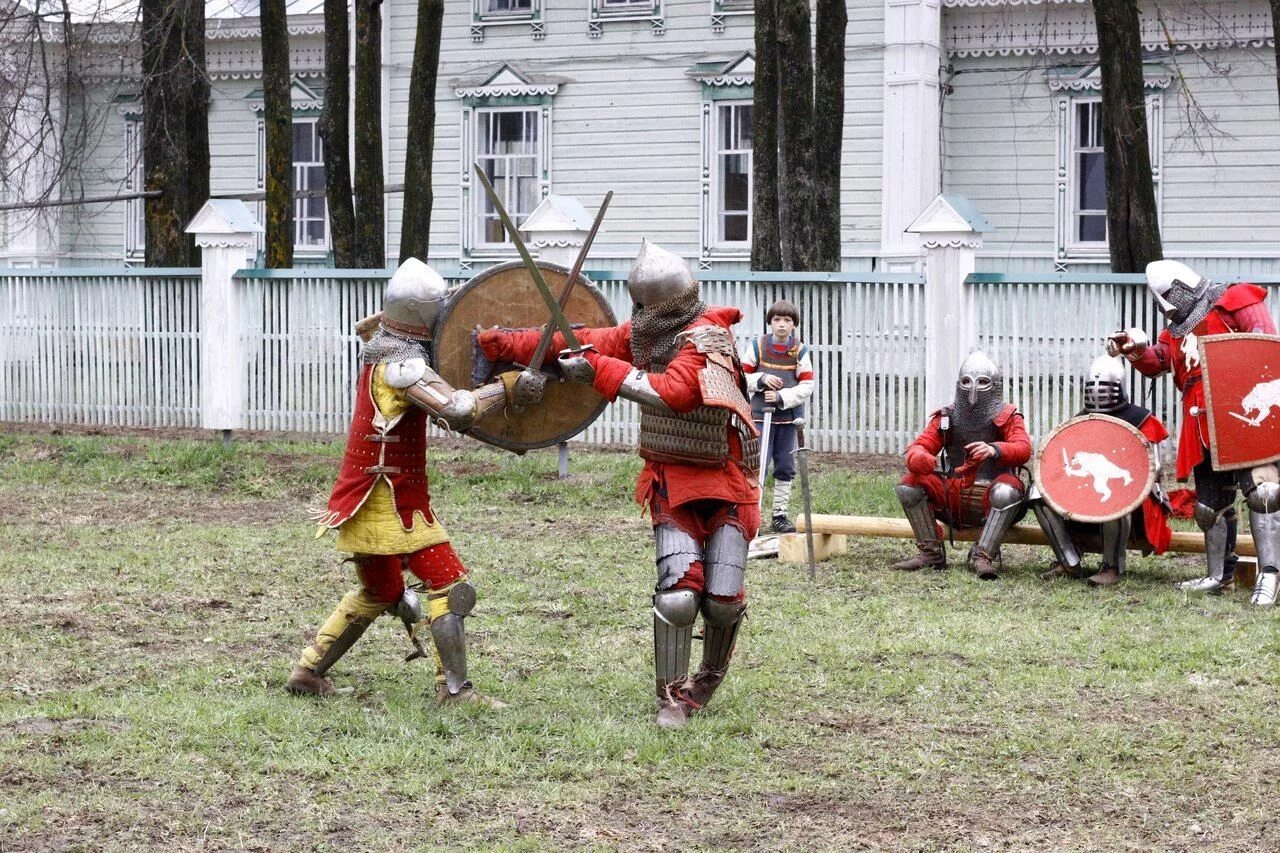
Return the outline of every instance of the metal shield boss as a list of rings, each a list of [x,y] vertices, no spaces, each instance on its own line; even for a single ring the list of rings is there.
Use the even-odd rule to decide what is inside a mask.
[[[489,366],[478,349],[477,332],[495,326],[507,329],[535,328],[540,332],[549,315],[548,307],[524,264],[518,261],[498,265],[479,273],[454,292],[439,319],[431,346],[437,372],[455,388],[471,389],[504,371],[521,368],[505,362]],[[489,417],[470,430],[468,436],[517,453],[561,443],[587,428],[608,403],[588,386],[563,381],[558,375],[555,351],[549,353],[541,369],[553,375],[547,383],[541,402],[523,409]],[[616,325],[616,317],[602,293],[584,276],[580,276],[563,311],[572,326],[605,327]],[[537,265],[554,295],[559,298],[570,270],[561,266],[539,261]],[[485,369],[477,376],[477,365]]]
[[[1088,414],[1068,420],[1051,431],[1036,453],[1033,477],[1043,498],[1057,513],[1070,520],[1088,523],[1099,523],[1123,517],[1140,506],[1155,484],[1156,470],[1150,443],[1136,428],[1122,420],[1102,414]]]
[[[1198,338],[1206,404],[1212,465],[1215,470],[1231,470],[1256,466],[1280,459],[1280,337],[1258,334],[1226,334]]]

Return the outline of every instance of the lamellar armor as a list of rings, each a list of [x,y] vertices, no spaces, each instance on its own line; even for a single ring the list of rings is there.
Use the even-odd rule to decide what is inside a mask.
[[[619,395],[640,402],[640,455],[647,460],[704,467],[718,467],[733,457],[729,439],[731,431],[738,434],[742,457],[738,462],[752,471],[759,457],[759,438],[752,421],[741,365],[729,330],[719,326],[704,325],[683,331],[676,335],[671,347],[653,357],[648,365],[648,372],[663,373],[681,347],[691,345],[708,360],[698,376],[703,404],[688,413],[674,413],[653,390],[643,370],[635,369],[627,379]]]

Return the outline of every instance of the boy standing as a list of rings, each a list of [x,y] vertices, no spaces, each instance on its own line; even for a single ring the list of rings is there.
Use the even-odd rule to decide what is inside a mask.
[[[770,333],[755,339],[743,352],[741,360],[750,391],[753,416],[757,429],[762,429],[766,409],[772,410],[769,446],[762,448],[762,473],[767,473],[768,460],[772,461],[775,485],[772,518],[772,529],[778,533],[793,533],[796,529],[788,518],[788,508],[795,471],[794,455],[797,445],[796,421],[803,421],[805,404],[814,390],[814,373],[809,348],[798,340],[795,331],[799,323],[799,314],[795,305],[788,300],[779,300],[770,307],[767,317]]]

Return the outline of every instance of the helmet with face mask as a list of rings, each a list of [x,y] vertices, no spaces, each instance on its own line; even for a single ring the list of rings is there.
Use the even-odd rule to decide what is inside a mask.
[[[1001,371],[997,364],[981,351],[975,351],[968,356],[961,365],[960,374],[957,384],[956,403],[966,403],[969,408],[985,408],[984,403],[993,400],[1002,402],[1003,382]]]
[[[1160,260],[1148,264],[1145,271],[1148,285],[1159,307],[1170,325],[1170,332],[1176,337],[1182,337],[1193,330],[1208,314],[1225,289],[1225,285],[1215,283],[1201,276],[1185,264],[1170,260]]]
[[[430,339],[437,319],[445,305],[448,297],[448,286],[442,277],[434,270],[417,258],[408,258],[392,275],[384,296],[381,325],[385,329],[397,335],[421,341]]]
[[[1124,370],[1120,358],[1106,355],[1101,355],[1092,362],[1085,377],[1084,386],[1084,409],[1090,413],[1107,413],[1117,411],[1128,404],[1128,399],[1124,389]]]

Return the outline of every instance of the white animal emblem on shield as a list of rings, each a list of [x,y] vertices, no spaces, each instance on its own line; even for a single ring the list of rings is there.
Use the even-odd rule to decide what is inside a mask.
[[[1078,451],[1068,461],[1067,452],[1064,447],[1062,451],[1065,475],[1073,477],[1092,477],[1094,490],[1101,496],[1101,502],[1106,503],[1113,495],[1108,483],[1114,479],[1121,479],[1125,485],[1129,485],[1134,481],[1130,472],[1114,464],[1102,454],[1083,451]]]
[[[1253,427],[1259,427],[1271,414],[1273,408],[1280,408],[1280,379],[1258,383],[1243,399],[1241,403],[1243,414],[1229,411],[1230,415]]]

